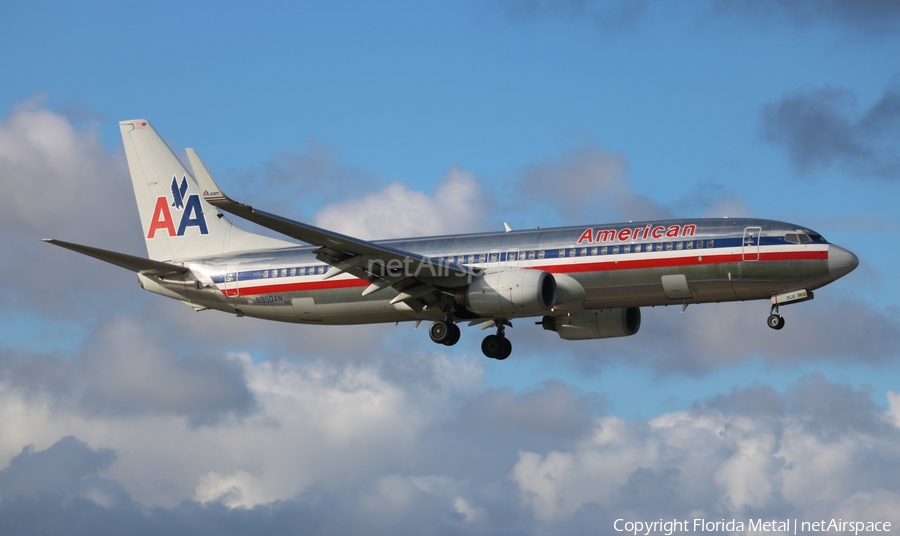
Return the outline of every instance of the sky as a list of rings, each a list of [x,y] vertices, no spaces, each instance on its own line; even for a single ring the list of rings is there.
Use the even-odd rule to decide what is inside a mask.
[[[616,520],[796,518],[900,523],[900,285],[897,281],[900,173],[900,3],[879,0],[764,2],[709,0],[701,2],[554,0],[344,3],[98,2],[7,2],[0,6],[0,272],[0,534],[610,534]],[[590,225],[647,218],[745,216],[783,220],[814,229],[861,258],[857,270],[816,293],[816,300],[784,308],[785,330],[768,330],[766,301],[644,309],[641,330],[631,338],[567,342],[527,321],[513,322],[513,357],[499,363],[481,355],[479,329],[466,327],[456,347],[437,347],[413,324],[337,327],[286,325],[193,309],[142,291],[132,273],[40,242],[54,238],[145,256],[117,121],[147,118],[179,155],[192,146],[230,195],[266,210],[366,239],[567,225]]]

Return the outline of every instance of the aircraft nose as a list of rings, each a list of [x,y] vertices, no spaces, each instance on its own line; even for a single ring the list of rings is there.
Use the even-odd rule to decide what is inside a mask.
[[[833,245],[829,245],[828,258],[828,262],[829,272],[833,280],[840,278],[854,270],[859,265],[859,260],[855,254],[846,249]]]

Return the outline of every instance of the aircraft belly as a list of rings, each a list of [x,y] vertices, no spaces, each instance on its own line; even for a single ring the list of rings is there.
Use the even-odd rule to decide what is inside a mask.
[[[690,303],[705,303],[761,299],[767,299],[774,294],[799,288],[815,289],[829,283],[827,263],[819,261],[763,262],[746,262],[711,265],[686,266],[662,269],[656,268],[615,271],[570,273],[585,289],[584,309],[651,306]]]
[[[390,322],[412,320],[416,318],[398,309],[390,303],[391,296],[386,294],[363,297],[359,288],[337,289],[299,293],[300,298],[294,298],[295,304],[300,300],[310,300],[314,305],[320,323],[342,325]]]

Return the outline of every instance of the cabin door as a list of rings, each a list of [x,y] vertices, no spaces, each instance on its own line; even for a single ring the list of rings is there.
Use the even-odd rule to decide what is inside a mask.
[[[761,227],[746,227],[743,234],[742,251],[742,260],[746,262],[754,262],[759,260],[760,255],[759,251],[760,243]]]
[[[238,280],[239,276],[239,265],[228,265],[226,269],[224,285],[224,290],[225,296],[230,298],[239,296]]]

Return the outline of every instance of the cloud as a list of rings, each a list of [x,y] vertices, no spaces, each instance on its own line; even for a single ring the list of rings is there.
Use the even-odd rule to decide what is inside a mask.
[[[398,183],[391,184],[383,190],[358,199],[325,207],[315,217],[314,222],[321,227],[364,239],[415,236],[427,236],[440,234],[470,232],[482,229],[486,206],[482,196],[480,184],[473,174],[454,167],[449,169],[434,195],[430,196]]]
[[[515,179],[516,185],[514,189],[538,212],[549,209],[550,213],[545,215],[573,224],[576,220],[596,222],[600,217],[606,221],[656,219],[670,216],[669,211],[648,197],[635,192],[633,185],[626,179],[627,161],[623,156],[611,153],[598,146],[584,146],[565,152],[554,160],[533,163],[525,167]]]
[[[788,2],[756,2],[748,0],[719,0],[713,4],[713,13],[746,16],[765,22],[772,21],[785,22],[796,27],[804,27],[819,23],[825,23],[837,27],[842,27],[866,37],[890,35],[900,29],[900,6],[890,0],[864,0],[849,2],[838,0],[799,0]]]
[[[79,496],[89,497],[104,488],[118,488],[116,492],[121,492],[121,486],[98,478],[97,474],[111,465],[115,459],[115,452],[109,449],[92,450],[83,442],[71,436],[67,436],[62,438],[46,450],[37,453],[32,446],[26,446],[21,453],[10,460],[8,467],[0,471],[0,500],[9,500],[20,496],[33,497],[39,493],[59,494],[66,497]]]
[[[159,335],[155,330],[126,319],[103,324],[87,338],[88,342],[72,355],[43,355],[10,350],[0,350],[0,381],[28,399],[49,401],[52,405],[74,409],[88,416],[130,416],[148,414],[176,415],[187,418],[193,425],[206,424],[231,416],[243,416],[255,409],[255,402],[248,389],[243,367],[236,359],[219,359],[196,350],[188,352],[178,349],[178,342]]]
[[[900,78],[894,78],[877,103],[861,113],[857,111],[856,96],[852,91],[838,88],[826,88],[789,95],[776,102],[768,104],[762,109],[760,121],[763,139],[786,150],[793,166],[800,173],[808,175],[824,169],[834,169],[858,178],[873,178],[887,180],[900,180],[900,159],[897,155],[900,148],[897,141],[900,130]]]
[[[298,219],[311,215],[320,207],[370,192],[379,181],[372,173],[342,164],[339,151],[315,141],[310,141],[302,152],[281,152],[268,159],[259,169],[222,171],[218,176],[231,178],[222,182],[223,186],[237,198],[251,201],[269,211]]]
[[[551,522],[574,516],[589,505],[597,508],[610,523],[614,516],[636,519],[703,517],[708,519],[787,516],[803,518],[831,517],[839,509],[856,510],[859,503],[877,497],[875,504],[867,502],[862,509],[877,512],[878,520],[897,522],[899,514],[879,503],[898,505],[898,469],[889,463],[900,455],[896,442],[900,432],[877,410],[868,395],[812,377],[781,395],[762,388],[737,392],[686,411],[665,414],[649,421],[631,422],[612,417],[598,418],[593,432],[572,451],[522,452],[511,474],[519,489],[520,500],[540,521]],[[859,411],[831,413],[808,400],[811,394],[816,401],[828,396],[844,402],[848,396],[861,402]],[[759,396],[785,409],[763,418],[746,414],[741,408]],[[854,421],[858,416],[874,426],[861,430]],[[720,410],[724,403],[731,411]]]
[[[20,305],[25,301],[46,313],[57,314],[93,304],[91,293],[74,300],[70,289],[76,284],[85,289],[114,288],[126,278],[109,280],[100,270],[84,269],[67,253],[39,241],[50,237],[97,245],[136,255],[145,254],[139,222],[122,152],[109,153],[100,143],[94,131],[77,132],[67,119],[40,107],[40,99],[19,104],[0,123],[0,181],[4,194],[0,199],[0,226],[3,230],[3,238],[0,242],[0,271],[16,283],[0,296],[0,304],[7,308]],[[126,279],[133,285],[133,275]]]
[[[0,472],[0,517],[6,534],[58,533],[71,523],[103,534],[128,525],[134,533],[183,532],[227,534],[250,527],[262,534],[298,529],[350,533],[590,534],[607,529],[615,519],[705,518],[710,519],[859,517],[897,523],[900,500],[900,431],[891,412],[880,411],[869,393],[812,376],[781,393],[760,385],[696,403],[690,410],[662,414],[652,419],[627,421],[613,416],[592,417],[567,431],[548,433],[545,418],[524,416],[544,400],[563,414],[580,403],[565,384],[548,384],[538,391],[514,397],[503,391],[471,389],[475,376],[455,387],[461,377],[452,366],[445,368],[439,388],[420,393],[421,386],[387,382],[376,367],[255,364],[245,361],[264,414],[250,420],[189,429],[169,421],[112,422],[108,419],[74,422],[79,437],[105,437],[105,448],[98,441],[63,437],[43,447],[25,446]],[[165,474],[148,479],[168,483],[169,505],[136,501],[148,485],[147,469]],[[498,431],[487,435],[481,427],[459,426],[483,400]],[[479,465],[468,463],[510,441],[521,446],[490,460],[497,467],[486,476]],[[30,421],[31,427],[59,426],[63,412]],[[448,443],[453,449],[429,458],[430,449]],[[177,475],[187,475],[187,489],[172,487]],[[0,389],[7,413],[16,397]]]
[[[278,374],[278,384],[255,392],[262,400],[276,393],[281,402],[264,406],[270,424],[222,425],[219,430],[169,428],[169,440],[181,444],[176,455],[188,459],[172,466],[159,465],[153,448],[137,452],[130,443],[148,440],[145,435],[131,439],[110,435],[117,447],[92,447],[81,439],[66,436],[43,449],[27,446],[0,471],[0,515],[8,534],[61,531],[67,524],[97,529],[125,523],[139,533],[195,531],[228,535],[241,526],[265,535],[291,528],[374,534],[463,532],[477,534],[595,533],[609,528],[615,519],[736,519],[786,517],[810,520],[837,518],[897,522],[900,503],[900,429],[873,403],[870,393],[810,376],[781,394],[761,385],[716,397],[685,411],[666,413],[649,420],[626,421],[613,416],[592,418],[573,441],[555,441],[541,448],[507,452],[491,476],[485,480],[476,467],[460,467],[447,455],[418,466],[416,454],[452,434],[477,446],[472,452],[487,452],[503,434],[487,435],[463,427],[446,429],[446,424],[467,411],[453,400],[478,401],[478,393],[442,390],[423,402],[453,408],[436,421],[408,420],[413,434],[384,434],[417,410],[385,399],[387,412],[375,412],[363,401],[388,386],[372,375],[363,391],[347,389],[360,380],[352,366],[337,370],[339,382],[297,382],[298,376],[328,369],[293,367]],[[143,462],[170,473],[188,471],[194,484],[191,497],[169,487],[178,499],[168,506],[143,506],[132,497],[147,481],[128,478]],[[335,405],[369,421],[365,427],[351,426],[352,442],[337,441],[321,427]],[[528,398],[503,396],[494,404],[507,413]],[[24,520],[39,511],[47,521],[37,527]],[[338,405],[329,393],[354,394]],[[84,424],[80,433],[96,435],[96,425]],[[195,449],[196,436],[206,437],[206,449]],[[390,386],[404,401],[405,386]],[[249,365],[274,381],[263,365]],[[309,418],[323,408],[328,414],[317,420]],[[550,386],[541,398],[566,387]],[[223,468],[204,472],[193,465]],[[401,464],[392,462],[399,447]],[[327,400],[309,404],[324,394]]]
[[[819,24],[824,24],[844,29],[866,38],[879,38],[892,35],[900,29],[900,8],[892,0],[862,0],[851,2],[839,0],[797,0],[789,2],[757,2],[749,0],[717,0],[704,6],[704,12],[715,18],[726,17],[740,17],[741,23],[750,20],[765,24],[786,24],[795,28],[804,28]],[[646,18],[662,13],[659,9],[668,9],[667,3],[642,0],[622,4],[603,0],[496,0],[495,4],[500,7],[511,21],[521,23],[553,17],[571,20],[591,22],[603,30],[632,29]]]

